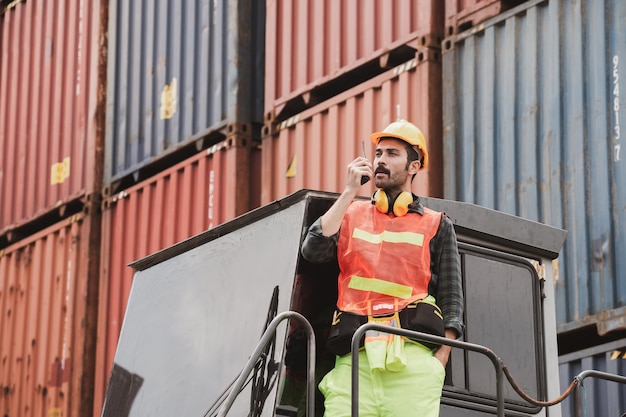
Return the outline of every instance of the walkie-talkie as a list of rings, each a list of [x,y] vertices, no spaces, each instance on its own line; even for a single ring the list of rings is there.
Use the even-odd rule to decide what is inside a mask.
[[[361,177],[361,185],[363,185],[369,181],[370,179],[370,177],[365,175]],[[362,149],[363,157],[367,159],[365,151],[365,148],[364,141],[362,141]]]

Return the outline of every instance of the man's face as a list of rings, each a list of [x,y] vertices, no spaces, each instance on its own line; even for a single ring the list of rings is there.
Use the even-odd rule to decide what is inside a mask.
[[[374,182],[377,188],[392,190],[401,190],[406,183],[410,184],[410,174],[407,164],[408,157],[405,143],[401,141],[393,139],[381,139],[377,145],[374,161]]]

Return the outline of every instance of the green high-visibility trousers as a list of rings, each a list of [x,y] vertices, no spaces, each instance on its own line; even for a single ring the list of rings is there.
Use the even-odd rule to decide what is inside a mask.
[[[444,367],[431,351],[420,344],[405,342],[406,367],[398,372],[376,369],[371,371],[366,351],[362,349],[359,353],[359,417],[407,417],[411,416],[428,417],[435,417],[439,415],[440,401],[445,375]],[[325,417],[351,417],[351,354],[336,358],[335,367],[320,381],[319,388],[325,398]]]

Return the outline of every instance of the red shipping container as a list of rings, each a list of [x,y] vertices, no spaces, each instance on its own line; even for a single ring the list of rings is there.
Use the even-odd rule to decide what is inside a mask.
[[[429,49],[419,53],[416,58],[401,65],[301,113],[277,125],[265,125],[262,149],[262,176],[261,204],[266,204],[304,188],[335,192],[341,192],[345,185],[347,164],[362,153],[362,142],[364,142],[368,159],[373,160],[375,147],[370,139],[370,134],[379,131],[398,118],[406,119],[417,125],[426,137],[429,155],[429,166],[418,174],[413,183],[413,191],[421,196],[441,197],[443,192],[442,167],[442,130],[441,57],[438,50]],[[371,195],[375,188],[372,181],[362,187],[360,195]]]
[[[445,24],[446,36],[451,36],[456,34],[461,31],[468,29],[502,13],[507,10],[526,1],[527,0],[445,0]]]
[[[253,201],[260,177],[259,173],[251,171],[251,167],[258,167],[259,151],[249,137],[241,135],[232,137],[142,182],[103,201],[102,224],[102,244],[96,379],[95,388],[95,415],[100,414],[123,320],[134,271],[128,264],[234,218],[257,206],[259,201]]]
[[[88,199],[90,194],[100,189],[102,178],[102,129],[104,125],[104,95],[99,93],[100,86],[105,83],[106,71],[105,37],[107,5],[99,1],[29,0],[15,3],[0,15],[0,104],[0,216],[0,235],[62,207],[69,202]],[[63,216],[61,212],[44,226],[57,222]]]
[[[421,47],[439,47],[443,36],[443,21],[444,5],[441,0],[365,0],[361,1],[347,0],[267,0],[266,19],[265,103],[266,121],[279,114],[289,101],[364,65],[389,53],[413,40]]]
[[[0,251],[0,364],[0,414],[11,417],[48,416],[91,417],[93,405],[93,383],[95,356],[95,336],[97,307],[99,239],[99,220],[92,216],[77,214]]]

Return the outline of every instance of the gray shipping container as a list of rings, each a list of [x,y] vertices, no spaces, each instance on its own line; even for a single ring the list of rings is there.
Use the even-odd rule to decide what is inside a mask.
[[[626,338],[609,343],[565,355],[559,356],[559,363],[560,385],[563,390],[583,371],[594,370],[615,375],[626,375]],[[576,404],[582,404],[584,408],[582,415],[591,416],[620,416],[626,413],[626,385],[607,380],[592,377],[583,379],[582,388],[580,392],[582,396],[581,401],[577,402],[575,396],[571,395],[561,403],[563,416],[574,416]]]
[[[106,144],[104,181],[107,185],[193,141],[216,134],[215,142],[225,138],[219,132],[228,133],[227,129],[233,125],[263,122],[264,46],[265,5],[263,1],[246,0],[211,1],[207,0],[163,0],[153,1],[131,0],[112,0],[109,7],[109,47],[107,91]]]
[[[546,0],[526,3],[473,29],[444,40],[443,69],[444,115],[444,196],[448,199],[470,202],[568,230],[569,234],[559,259],[560,265],[556,281],[558,332],[566,332],[594,324],[601,335],[616,329],[626,328],[626,230],[626,149],[620,149],[626,142],[626,87],[622,81],[626,74],[626,3],[622,0]]]

